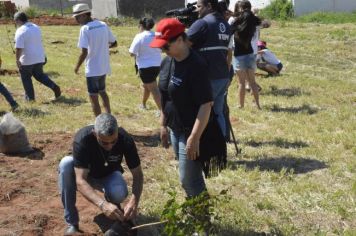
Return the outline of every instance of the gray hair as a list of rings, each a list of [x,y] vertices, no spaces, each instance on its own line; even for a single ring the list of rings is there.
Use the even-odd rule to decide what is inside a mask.
[[[19,11],[21,12],[16,12],[14,15],[14,19],[15,21],[18,20],[25,23],[26,21],[27,23],[28,19],[27,15],[23,12]]]
[[[98,116],[97,116],[95,120],[94,129],[95,133],[101,135],[106,136],[110,136],[117,132],[118,130],[118,126],[116,118],[112,115],[108,113],[103,113]]]

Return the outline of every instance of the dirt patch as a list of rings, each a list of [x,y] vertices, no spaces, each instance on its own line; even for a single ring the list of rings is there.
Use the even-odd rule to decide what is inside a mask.
[[[45,134],[29,134],[30,143],[36,148],[42,151],[44,154],[43,160],[35,160],[24,157],[14,156],[0,155],[0,235],[63,235],[65,224],[63,216],[63,210],[57,185],[57,168],[61,158],[71,152],[73,134],[69,133],[49,133]],[[144,170],[150,167],[154,158],[154,153],[158,147],[158,131],[147,131],[133,134],[138,149],[142,164]],[[77,196],[77,206],[80,213],[80,227],[85,231],[85,235],[102,235],[102,231],[98,225],[94,221],[97,216],[102,213],[79,194]],[[130,175],[126,173],[125,177],[131,186],[131,180]]]
[[[78,25],[78,24],[73,17],[69,16],[65,17],[57,16],[41,15],[43,16],[32,18],[31,17],[30,21],[38,25]],[[11,19],[0,19],[0,24],[14,24],[13,20]]]

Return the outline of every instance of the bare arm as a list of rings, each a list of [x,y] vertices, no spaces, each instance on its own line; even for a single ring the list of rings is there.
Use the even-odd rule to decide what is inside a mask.
[[[161,144],[164,148],[168,148],[169,147],[168,138],[168,129],[165,123],[167,121],[165,121],[166,119],[163,110],[163,106],[161,111],[160,118],[160,125],[161,127],[160,132]]]
[[[77,74],[78,74],[79,69],[82,64],[87,56],[88,54],[88,49],[84,48],[82,48],[82,51],[78,59],[74,72]]]
[[[199,141],[202,134],[209,120],[211,109],[213,102],[207,102],[209,103],[202,104],[199,109],[193,128],[191,133],[187,140],[186,149],[188,159],[195,160],[199,155]]]
[[[132,191],[132,195],[127,203],[124,208],[124,216],[125,220],[131,219],[136,216],[139,202],[142,193],[143,185],[143,173],[140,165],[132,170],[131,168],[130,170],[133,177]]]
[[[119,220],[122,221],[123,219],[123,213],[119,210],[117,206],[109,202],[108,202],[97,194],[93,188],[91,187],[87,181],[88,174],[90,169],[74,168],[75,170],[77,188],[80,193],[89,201],[101,209],[105,215],[111,219],[115,220]]]
[[[24,49],[20,48],[16,48],[16,63],[18,68],[22,67],[21,66],[20,58],[22,53],[22,50]]]

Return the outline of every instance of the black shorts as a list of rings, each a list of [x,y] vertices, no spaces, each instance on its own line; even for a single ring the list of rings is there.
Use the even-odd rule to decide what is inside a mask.
[[[139,69],[139,74],[141,79],[144,84],[154,82],[159,74],[160,68],[158,65],[157,67],[153,67],[143,68]]]

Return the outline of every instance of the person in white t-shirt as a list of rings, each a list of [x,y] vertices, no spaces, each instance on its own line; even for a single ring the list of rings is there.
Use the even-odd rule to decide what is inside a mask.
[[[280,74],[278,73],[282,70],[283,66],[283,65],[279,59],[275,56],[275,54],[270,51],[266,46],[266,42],[264,41],[258,41],[258,47],[257,66],[260,69],[267,72],[271,76],[275,76]]]
[[[141,109],[146,109],[146,103],[151,92],[158,109],[161,110],[161,100],[159,91],[156,80],[160,70],[161,58],[161,50],[157,48],[151,48],[149,45],[154,38],[155,34],[151,30],[154,25],[153,19],[144,17],[145,18],[140,19],[139,24],[140,33],[137,34],[134,38],[129,49],[129,52],[131,56],[135,57],[136,64],[138,68],[139,75],[143,83],[144,92],[142,99],[142,103],[140,106]]]
[[[28,101],[35,101],[35,95],[32,80],[32,76],[38,81],[47,87],[53,90],[56,99],[61,95],[60,87],[49,78],[48,75],[43,72],[43,66],[45,62],[45,56],[44,49],[42,43],[42,36],[40,28],[35,24],[28,22],[28,16],[23,12],[17,12],[14,16],[14,20],[17,27],[18,27],[15,34],[16,62],[19,69],[20,75],[23,85],[25,92],[25,99]]]
[[[87,4],[77,4],[73,6],[73,16],[80,25],[82,25],[79,36],[78,47],[82,50],[74,70],[77,75],[81,65],[85,60],[85,72],[88,92],[92,107],[95,116],[101,115],[101,108],[99,103],[98,94],[102,99],[104,108],[107,113],[111,113],[109,98],[106,92],[105,80],[107,75],[111,73],[109,55],[109,48],[117,46],[117,42],[109,27],[104,22],[97,20],[91,18],[91,10]]]

